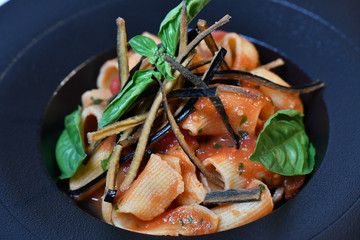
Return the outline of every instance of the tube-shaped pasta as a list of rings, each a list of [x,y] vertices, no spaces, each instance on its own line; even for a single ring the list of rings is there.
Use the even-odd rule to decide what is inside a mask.
[[[186,236],[191,235],[196,235],[212,233],[216,232],[218,225],[218,216],[207,208],[196,204],[189,205],[183,205],[174,209],[167,211],[159,216],[150,221],[143,221],[130,214],[115,212],[113,212],[113,221],[115,226],[142,233],[157,235],[166,235],[175,236],[182,235]]]
[[[248,185],[247,189],[261,185],[263,186],[263,188],[260,201],[249,202],[232,204],[228,204],[220,205],[212,209],[211,209],[219,218],[219,226],[218,231],[223,231],[244,225],[248,223],[256,220],[272,212],[273,208],[273,203],[272,199],[271,194],[266,185],[262,182],[258,180],[254,180]]]
[[[205,159],[203,163],[204,163],[205,167],[211,170],[215,171],[219,173],[225,185],[225,190],[230,189],[243,189],[248,184],[247,179],[240,175],[239,177],[239,172],[238,168],[240,161],[240,159],[232,155],[232,153],[228,151],[224,151]]]
[[[254,98],[246,96],[233,92],[228,92],[222,91],[219,96],[223,104],[229,119],[230,124],[236,133],[240,131],[245,131],[249,134],[254,135],[256,130],[259,118],[265,120],[274,113],[274,109],[270,99],[262,96],[258,98]],[[190,131],[192,135],[227,135],[228,131],[223,123],[219,114],[208,98],[200,98],[198,102],[195,105],[195,111],[188,116],[181,124],[181,127]],[[258,91],[255,89],[247,88],[250,91]]]
[[[182,176],[165,161],[160,158],[162,157],[152,154],[145,168],[120,200],[118,207],[115,211],[121,213],[131,213],[140,219],[145,221],[150,220],[163,213],[175,198],[184,191],[184,184],[182,180]]]
[[[114,148],[115,141],[116,139],[116,135],[107,138],[99,144],[94,152],[86,163],[87,164],[81,164],[78,169],[75,173],[70,179],[69,183],[70,187],[70,190],[80,189],[79,188],[85,185],[103,173],[103,169],[101,165],[102,161],[108,159]]]
[[[106,102],[112,95],[109,89],[95,89],[87,91],[86,92],[82,94],[81,101],[82,99],[82,104],[83,108],[85,108],[91,105],[100,105],[104,107],[106,107]]]
[[[90,132],[97,130],[98,126],[98,122],[100,121],[104,108],[102,106],[98,105],[91,105],[85,108],[84,108],[81,114],[81,127],[83,135],[84,146],[87,153],[89,153],[93,150],[94,144],[94,142],[89,143],[87,135]]]
[[[271,98],[275,106],[278,110],[287,109],[294,109],[299,111],[303,113],[303,105],[301,100],[299,96],[299,94],[287,93],[282,92],[262,86],[260,86],[259,90],[264,93]],[[276,74],[264,68],[257,68],[250,72],[252,73],[259,76],[267,79],[271,81],[280,85],[290,87],[290,85]]]
[[[207,192],[203,184],[197,179],[196,172],[196,168],[178,144],[176,144],[171,148],[170,148],[164,158],[172,158],[175,156],[180,160],[181,174],[183,178],[184,184],[184,192],[179,195],[176,200],[177,204],[182,204],[201,203],[205,197]]]

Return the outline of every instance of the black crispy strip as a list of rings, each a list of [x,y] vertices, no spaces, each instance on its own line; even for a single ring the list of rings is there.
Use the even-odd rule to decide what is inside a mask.
[[[164,56],[164,60],[170,64],[186,78],[192,82],[192,83],[198,87],[204,88],[208,88],[207,82],[211,82],[210,81],[214,75],[214,73],[218,68],[224,57],[226,53],[225,49],[221,47],[218,52],[214,55],[213,59],[207,71],[206,71],[201,79],[179,63],[170,57],[166,55]],[[210,99],[213,104],[220,115],[222,120],[226,127],[237,149],[240,147],[236,135],[229,122],[229,119],[226,113],[223,105],[219,97],[211,97]]]
[[[107,174],[107,170],[100,175],[82,187],[78,189],[73,190],[69,190],[68,193],[70,196],[75,197],[79,196],[80,195],[84,192],[88,190],[93,187],[99,183],[103,180],[105,180]]]
[[[216,87],[211,87],[207,88],[199,88],[183,89],[179,89],[173,90],[167,94],[167,98],[190,98],[209,97],[213,97],[217,96],[217,92],[218,88]]]
[[[203,202],[204,205],[222,204],[237,203],[255,201],[259,201],[261,198],[261,188],[259,187],[254,187],[256,188],[243,189],[239,190],[231,189],[224,191],[220,191],[208,192]]]
[[[235,79],[239,81],[247,81],[263,86],[283,92],[288,93],[308,93],[319,89],[324,87],[325,85],[326,84],[320,81],[319,80],[311,83],[310,84],[299,87],[288,87],[277,84],[262,77],[252,74],[253,73],[237,70],[225,70],[223,71],[216,71],[213,80],[230,79]]]
[[[106,194],[104,200],[106,202],[113,203],[114,200],[116,196],[117,190],[113,190],[109,189]]]

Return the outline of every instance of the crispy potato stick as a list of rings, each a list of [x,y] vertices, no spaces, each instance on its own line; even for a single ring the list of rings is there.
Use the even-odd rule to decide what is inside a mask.
[[[204,40],[209,49],[214,56],[217,51],[218,51],[218,48],[211,34],[210,34],[206,36]],[[197,25],[199,29],[201,32],[205,31],[208,27],[208,26],[206,21],[202,19],[199,19]],[[221,62],[220,67],[224,70],[228,70],[230,69],[225,60],[225,59]]]
[[[118,27],[117,40],[117,50],[118,58],[119,72],[120,86],[120,90],[124,87],[129,75],[128,53],[127,44],[127,39],[126,32],[125,23],[124,19],[120,18],[115,19]]]
[[[154,121],[159,108],[162,101],[162,94],[159,90],[149,111],[149,114],[144,123],[143,127],[136,149],[135,153],[128,172],[125,178],[120,187],[121,190],[125,190],[129,188],[136,176],[146,148],[152,125]],[[168,93],[173,87],[176,83],[176,80],[169,81],[165,80],[165,92]],[[191,61],[197,52],[193,51],[184,62],[182,65],[187,66]],[[176,79],[181,75],[177,70],[174,74],[174,76]]]
[[[115,189],[115,180],[117,172],[119,165],[119,161],[123,147],[122,145],[118,144],[117,144],[114,149],[108,164],[108,171],[107,171],[105,187],[104,194],[102,201],[102,214],[103,218],[107,223],[111,224],[112,208],[113,210],[112,203],[104,201],[106,195],[109,189]],[[133,129],[127,129],[121,136],[119,140],[120,141],[126,139],[131,133]]]
[[[115,135],[113,134],[118,134],[126,130],[136,126],[139,125],[144,122],[147,117],[149,113],[148,112],[132,117],[126,119],[107,126],[94,132],[90,132],[87,134],[89,142],[89,144],[92,144],[108,136]]]
[[[180,22],[180,36],[179,47],[179,51],[180,53],[183,52],[186,47],[187,43],[188,30],[187,13],[186,0],[183,0],[183,4],[181,13]]]
[[[254,70],[256,69],[263,68],[267,70],[270,70],[277,67],[284,65],[285,63],[282,58],[279,58],[266,64],[260,66],[254,69]]]
[[[196,62],[190,64],[188,67],[189,70],[193,70],[203,66],[210,63],[211,62],[213,58],[211,56],[210,58],[206,58]]]
[[[197,35],[196,38],[187,45],[186,49],[178,55],[177,60],[178,62],[182,62],[185,58],[200,42],[202,40],[209,34],[213,31],[226,23],[230,20],[231,16],[227,14],[217,22],[204,31]]]

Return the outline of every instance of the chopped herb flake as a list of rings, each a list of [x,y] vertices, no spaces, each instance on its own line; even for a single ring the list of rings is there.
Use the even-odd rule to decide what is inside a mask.
[[[185,225],[182,219],[179,220],[182,227],[183,226]]]
[[[244,164],[243,163],[239,163],[238,169],[241,170],[244,168]]]
[[[259,89],[260,87],[260,85],[255,85],[255,87],[254,85],[255,89]]]
[[[193,222],[193,218],[191,217],[189,217],[189,223],[192,223]]]
[[[202,128],[198,130],[199,135],[201,132],[202,132]]]
[[[204,219],[202,218],[201,217],[199,224],[202,224]]]
[[[92,100],[93,104],[98,105],[100,104],[105,100],[101,99],[94,99],[92,95],[90,99]]]
[[[240,126],[246,122],[247,118],[247,116],[242,116],[242,118],[240,122]]]
[[[243,167],[244,169],[244,165],[241,161],[241,164],[240,162],[238,167],[239,173],[239,175],[242,175],[244,171]]]
[[[176,148],[176,150],[179,150],[179,148]]]
[[[222,146],[220,144],[216,143],[213,147],[216,149],[222,148]]]
[[[242,140],[248,136],[248,132],[243,130],[239,130],[238,132],[239,134],[240,140]]]
[[[116,204],[114,209],[117,210],[118,210],[118,204],[117,206]]]

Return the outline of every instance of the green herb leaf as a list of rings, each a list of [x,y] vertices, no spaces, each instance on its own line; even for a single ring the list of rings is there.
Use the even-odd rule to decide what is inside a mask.
[[[247,118],[247,116],[242,116],[242,118],[240,122],[240,126],[246,122]]]
[[[248,159],[252,161],[261,163],[266,168],[271,171],[279,174],[289,176],[309,174],[313,169],[315,162],[315,150],[313,146],[310,142],[306,133],[302,119],[304,115],[295,110],[282,110],[277,112],[267,120],[262,131],[259,135],[254,152]]]
[[[222,148],[222,146],[220,144],[216,143],[213,147],[216,149]]]
[[[172,76],[171,67],[169,63],[164,61],[163,58],[163,56],[162,56],[158,58],[156,63],[155,64],[156,67],[159,71],[165,78],[167,80],[174,80],[176,79]]]
[[[180,25],[180,19],[181,15],[182,3],[181,3],[169,12],[161,23],[158,35],[160,38],[168,54],[174,56],[176,51],[180,33],[179,27]],[[187,15],[189,24],[191,21],[201,10],[210,0],[187,0],[186,4],[187,6]]]
[[[182,227],[183,226],[185,225],[182,219],[179,219],[179,221]]]
[[[84,150],[84,146],[82,140],[79,126],[81,117],[81,106],[77,110],[65,117],[65,128],[57,141],[55,153],[57,162],[62,174],[61,173],[60,179],[64,179],[69,178],[75,173],[81,163],[85,158],[87,156]]]
[[[102,160],[101,162],[101,166],[104,172],[105,171],[106,171],[107,166],[110,159],[112,155],[112,153],[111,153],[108,158]]]
[[[117,121],[126,111],[133,103],[138,97],[141,93],[145,91],[148,86],[154,82],[152,78],[153,75],[157,77],[157,78],[161,78],[161,74],[151,69],[147,69],[149,70],[136,71],[129,83],[125,87],[120,93],[107,107],[104,111],[101,119],[99,123],[99,128],[103,128],[105,126],[113,123]]]
[[[157,45],[154,40],[148,37],[139,35],[130,39],[129,42],[128,42],[132,49],[136,52],[143,56],[150,57],[152,57],[156,52],[158,48]]]

